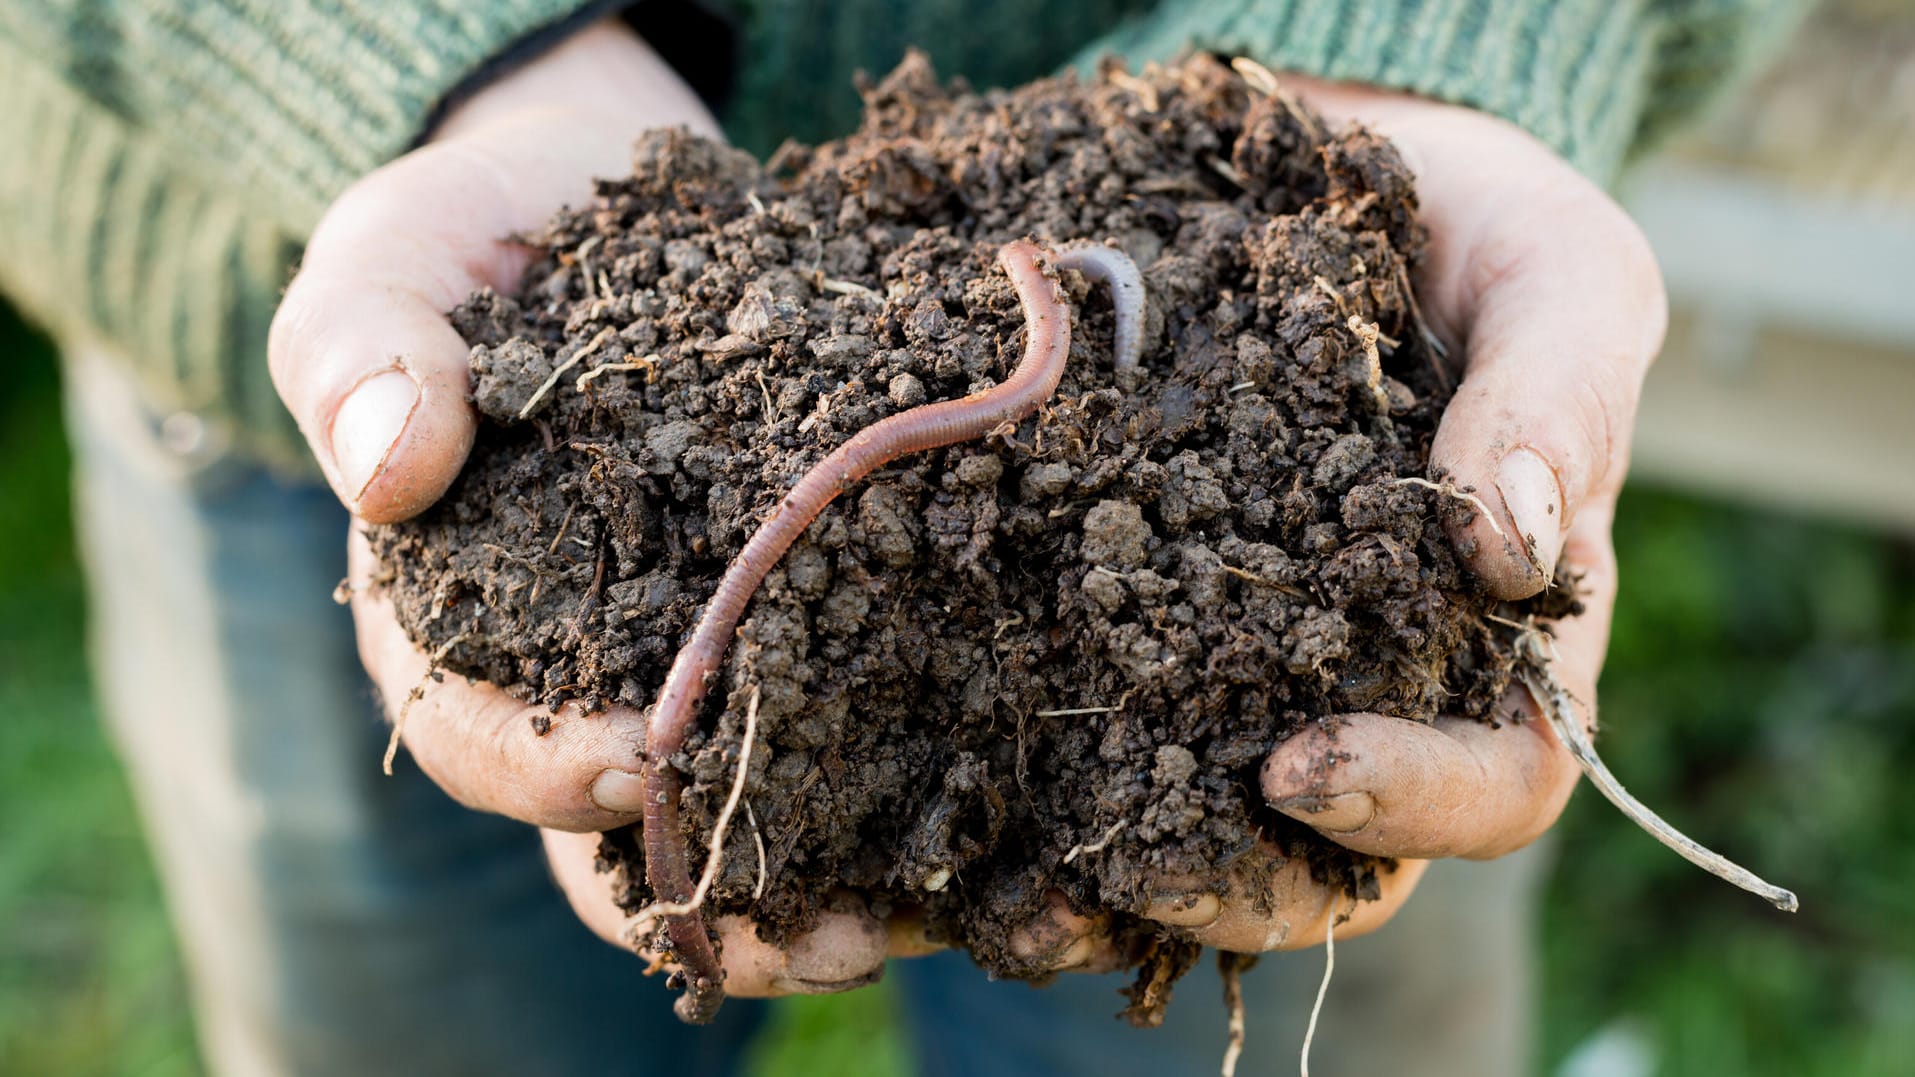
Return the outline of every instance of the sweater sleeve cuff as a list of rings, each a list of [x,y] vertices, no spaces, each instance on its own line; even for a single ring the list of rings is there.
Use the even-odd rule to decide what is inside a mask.
[[[122,7],[123,32],[148,42],[141,54],[158,61],[142,70],[124,72],[124,88],[135,111],[168,116],[173,138],[187,140],[190,157],[205,162],[225,187],[256,191],[297,234],[308,230],[336,194],[356,178],[410,148],[445,99],[516,44],[599,8],[587,0],[386,0],[342,6],[327,0],[209,0],[188,6],[154,0],[132,0]]]
[[[1577,0],[1549,3],[1486,3],[1481,0],[1356,0],[1335,4],[1295,0],[1208,0],[1202,3],[1166,3],[1153,14],[1125,25],[1080,57],[1084,63],[1110,52],[1135,60],[1169,60],[1189,47],[1249,56],[1272,68],[1402,90],[1492,113],[1522,126],[1598,182],[1610,181],[1639,137],[1659,49],[1657,21],[1640,1]]]

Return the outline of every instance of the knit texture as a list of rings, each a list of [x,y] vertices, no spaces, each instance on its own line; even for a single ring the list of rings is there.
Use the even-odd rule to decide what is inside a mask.
[[[1550,145],[1581,171],[1607,185],[1627,160],[1702,107],[1807,8],[1795,0],[1557,0],[1341,0],[1212,0],[1199,4],[1166,4],[1094,45],[1079,63],[1109,51],[1135,59],[1169,59],[1190,46],[1255,57],[1272,69],[1300,71],[1335,80],[1371,83],[1470,106],[1508,119]]]
[[[91,338],[128,357],[156,411],[190,410],[221,426],[241,452],[291,468],[310,468],[304,448],[271,389],[263,354],[271,311],[301,243],[329,201],[354,179],[412,146],[445,96],[514,45],[595,5],[583,0],[0,0],[0,204],[0,290],[65,338]],[[815,140],[848,131],[859,111],[852,73],[886,71],[912,43],[927,48],[942,74],[1008,86],[1112,51],[1136,60],[1169,58],[1191,46],[1248,54],[1272,67],[1399,88],[1484,109],[1527,128],[1588,174],[1606,181],[1629,156],[1687,116],[1801,9],[1801,0],[893,0],[742,0],[708,5],[730,16],[741,41],[727,124],[743,145],[763,153],[787,136]],[[681,68],[720,59],[673,55]]]

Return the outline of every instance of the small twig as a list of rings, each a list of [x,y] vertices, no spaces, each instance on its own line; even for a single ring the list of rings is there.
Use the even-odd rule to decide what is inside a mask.
[[[614,329],[608,326],[600,331],[590,342],[554,370],[519,411],[518,417],[521,421],[529,418],[534,408],[557,383],[562,376],[585,358],[597,350],[604,341],[613,335]]]
[[[1517,639],[1524,660],[1518,674],[1557,735],[1597,790],[1628,818],[1661,843],[1700,868],[1767,901],[1780,911],[1795,912],[1800,906],[1795,893],[1769,883],[1683,834],[1632,795],[1608,769],[1595,749],[1589,728],[1578,718],[1571,695],[1554,676],[1552,659],[1541,631],[1531,625]]]
[[[1033,712],[1032,716],[1041,718],[1116,713],[1121,712],[1136,689],[1134,686],[1125,690],[1119,697],[1115,704],[1089,707],[1057,709]],[[1115,572],[1102,566],[1095,566],[1093,571],[1101,571],[1121,579],[1125,574]],[[1020,614],[1018,619],[1008,624],[1019,624],[1024,621]],[[1003,628],[1009,625],[1000,625],[1000,635]]]
[[[658,920],[665,917],[687,915],[700,910],[721,866],[722,851],[732,817],[741,800],[747,777],[756,731],[760,692],[760,687],[754,684],[747,706],[744,731],[734,780],[726,802],[718,814],[708,845],[707,863],[690,899],[685,902],[654,902],[632,916],[628,933],[632,938],[644,938]],[[761,859],[761,886],[763,868]]]
[[[564,537],[576,510],[577,502],[568,505],[567,511],[555,536],[548,548],[547,552],[548,556],[555,554]]]
[[[1242,972],[1249,962],[1243,955],[1220,950],[1217,955],[1223,990],[1223,996],[1228,1016],[1228,1040],[1221,1066],[1221,1077],[1234,1077],[1246,1037],[1246,1015],[1242,989]]]
[[[1230,162],[1213,154],[1204,156],[1204,163],[1224,179],[1240,189],[1248,190],[1245,179]]]
[[[573,634],[575,638],[582,638],[586,621],[590,614],[598,607],[603,591],[607,560],[602,548],[597,555],[592,584],[590,590],[580,604],[573,623]]]
[[[1269,587],[1294,597],[1308,597],[1307,593],[1301,589],[1257,574],[1236,566],[1226,564],[1221,566],[1224,573],[1253,583]]]
[[[1280,80],[1268,67],[1246,56],[1239,56],[1232,59],[1231,66],[1253,90],[1264,93],[1276,99],[1297,122],[1311,134],[1313,141],[1320,142],[1324,140],[1324,131],[1318,122],[1309,114],[1303,110],[1296,98],[1283,87]]]
[[[1231,66],[1244,80],[1252,90],[1271,96],[1276,96],[1280,88],[1280,84],[1275,74],[1268,67],[1246,56],[1237,56],[1231,59]]]
[[[575,382],[575,391],[583,392],[586,385],[606,373],[615,372],[646,371],[648,382],[660,359],[658,355],[654,354],[632,361],[603,364],[592,368],[579,376]]]
[[[1346,326],[1357,338],[1365,354],[1367,363],[1366,382],[1378,412],[1386,417],[1390,412],[1389,396],[1383,385],[1383,377],[1378,342],[1381,333],[1379,325],[1364,322],[1360,316],[1353,314],[1346,320]]]
[[[1081,855],[1088,855],[1100,852],[1107,848],[1111,841],[1127,824],[1127,820],[1120,820],[1114,824],[1096,841],[1087,845],[1080,843],[1067,852],[1063,858],[1063,863],[1068,864],[1072,863]]]
[[[1397,270],[1399,285],[1406,299],[1414,326],[1426,345],[1429,365],[1443,391],[1447,393],[1453,389],[1454,382],[1447,367],[1448,349],[1429,327],[1428,323],[1422,312],[1404,264],[1398,263]]]
[[[1112,70],[1107,78],[1111,84],[1134,95],[1146,112],[1155,113],[1160,110],[1160,100],[1155,86],[1146,80],[1120,70]]]
[[[436,622],[443,614],[446,608],[446,598],[450,583],[450,577],[442,577],[437,587],[428,601],[429,612],[425,619],[425,623],[430,624]]]
[[[1314,276],[1313,282],[1317,289],[1331,299],[1341,315],[1349,316],[1347,301],[1340,291],[1323,276],[1319,274]]]
[[[870,287],[855,282],[831,278],[821,278],[818,285],[821,290],[837,294],[861,296],[880,303],[884,301],[883,295]]]
[[[463,632],[444,643],[429,656],[427,668],[417,684],[411,689],[395,716],[382,763],[383,773],[390,778],[394,772],[393,768],[408,714],[414,703],[422,699],[428,684],[432,682],[440,663],[453,648],[470,637],[471,632]]]
[[[765,409],[765,422],[768,424],[777,422],[777,411],[762,370],[754,372],[763,397]]]

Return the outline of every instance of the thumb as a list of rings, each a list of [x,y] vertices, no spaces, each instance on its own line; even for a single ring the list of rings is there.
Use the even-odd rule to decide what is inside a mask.
[[[436,501],[457,474],[473,441],[477,422],[468,400],[467,346],[445,314],[479,286],[512,292],[529,254],[509,237],[538,226],[568,199],[586,196],[588,177],[619,168],[623,151],[591,139],[533,154],[520,149],[540,134],[522,121],[487,128],[455,141],[431,144],[369,175],[339,198],[317,226],[302,266],[276,313],[268,341],[273,379],[338,497],[361,517],[379,524],[409,517]]]
[[[580,34],[539,61],[495,84],[447,117],[436,140],[364,177],[337,199],[315,228],[299,273],[288,288],[270,330],[268,352],[274,382],[340,500],[369,522],[388,523],[416,514],[438,498],[457,474],[473,441],[477,422],[468,402],[467,346],[445,314],[478,287],[513,292],[530,254],[510,237],[537,229],[560,207],[589,198],[592,177],[626,173],[633,140],[648,127],[684,125],[709,134],[716,128],[697,100],[660,59],[628,32],[601,27]],[[604,101],[603,111],[553,102]]]
[[[1452,537],[1475,573],[1502,599],[1534,595],[1552,580],[1565,540],[1580,509],[1597,498],[1614,498],[1626,470],[1628,442],[1644,374],[1662,342],[1667,308],[1653,254],[1632,221],[1599,190],[1566,169],[1546,193],[1491,216],[1462,254],[1467,363],[1462,383],[1446,410],[1432,446],[1432,475],[1474,495],[1488,511],[1452,528]]]

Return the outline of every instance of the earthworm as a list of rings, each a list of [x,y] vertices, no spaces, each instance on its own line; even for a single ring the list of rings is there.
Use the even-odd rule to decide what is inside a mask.
[[[1070,315],[1059,291],[1045,270],[1039,246],[1024,238],[1003,245],[997,258],[1018,294],[1026,325],[1025,352],[1009,377],[995,387],[960,398],[918,406],[866,426],[802,476],[729,565],[689,641],[678,652],[649,720],[645,758],[646,790],[643,824],[646,875],[657,902],[686,903],[694,893],[679,816],[680,781],[669,759],[683,746],[707,689],[707,680],[718,669],[747,603],[782,556],[833,499],[877,469],[902,456],[978,438],[1005,423],[1023,420],[1053,395],[1070,351]],[[1075,242],[1061,246],[1050,261],[1110,285],[1116,312],[1116,366],[1124,372],[1135,368],[1141,347],[1142,287],[1135,267],[1120,250]],[[674,1008],[687,1023],[703,1024],[713,1020],[723,1000],[723,973],[701,914],[694,910],[664,917],[671,947],[682,971],[685,991]]]
[[[1113,367],[1121,380],[1129,378],[1138,367],[1143,345],[1145,291],[1140,273],[1134,262],[1122,251],[1088,240],[1075,240],[1055,247],[1055,264],[1060,268],[1074,269],[1088,278],[1104,284],[1110,289],[1116,320],[1113,345]]]

